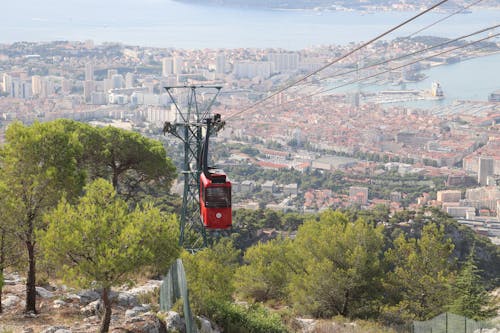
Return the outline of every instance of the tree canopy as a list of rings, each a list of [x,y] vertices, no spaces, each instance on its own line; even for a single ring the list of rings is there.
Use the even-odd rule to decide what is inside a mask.
[[[11,229],[26,247],[28,255],[28,266],[26,312],[36,312],[36,292],[35,288],[36,268],[35,253],[37,242],[35,231],[46,227],[42,222],[42,215],[56,205],[60,198],[64,195],[70,200],[80,193],[84,182],[84,172],[77,167],[77,161],[81,154],[83,148],[74,135],[66,131],[64,127],[58,122],[42,123],[36,123],[30,126],[25,126],[19,123],[14,123],[9,126],[6,132],[6,143],[1,151],[0,158],[1,169],[0,174],[6,186],[6,194],[11,202],[11,221],[14,225]]]
[[[56,209],[45,216],[45,221],[48,225],[47,231],[41,233],[42,248],[45,256],[62,267],[60,272],[67,283],[86,288],[92,286],[103,290],[102,296],[106,311],[100,332],[106,332],[109,328],[111,310],[108,292],[111,287],[124,283],[138,268],[157,263],[161,257],[161,265],[166,269],[178,255],[180,250],[177,244],[178,234],[178,227],[175,216],[163,216],[159,210],[148,205],[130,211],[126,202],[118,197],[111,184],[101,178],[86,187],[86,194],[79,199],[77,204],[73,205],[63,199]]]

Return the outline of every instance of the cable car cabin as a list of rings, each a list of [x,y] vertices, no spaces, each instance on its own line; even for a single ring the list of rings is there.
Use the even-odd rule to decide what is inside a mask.
[[[229,229],[232,225],[231,192],[231,183],[226,179],[226,175],[220,170],[213,170],[208,176],[201,172],[200,179],[200,211],[203,224],[208,229]]]

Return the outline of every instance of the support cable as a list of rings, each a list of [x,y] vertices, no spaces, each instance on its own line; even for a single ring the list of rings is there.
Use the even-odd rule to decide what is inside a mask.
[[[460,49],[473,45],[486,40],[500,36],[500,33],[498,33],[493,35],[485,37],[475,41],[470,42],[464,45],[460,46],[424,57],[408,63],[388,69],[384,71],[380,72],[357,79],[350,81],[346,83],[313,93],[291,101],[281,104],[281,106],[296,102],[327,92],[343,87],[366,80],[383,74],[415,64],[421,61],[426,60]]]
[[[284,87],[266,97],[242,110],[227,118],[226,121],[248,111],[258,105],[268,100],[282,92],[289,89],[297,84],[306,80],[310,77],[322,71],[336,63],[348,57],[358,51],[362,49],[387,35],[398,29],[422,16],[445,3],[450,0],[442,0],[437,3],[416,15],[408,19],[401,23],[366,42],[343,55],[335,59],[327,64]]]
[[[359,68],[339,73],[336,73],[329,76],[322,77],[317,81],[322,81],[354,73],[362,70],[371,68],[386,64],[406,58],[438,48],[451,44],[462,39],[468,38],[478,34],[480,34],[500,27],[500,24],[498,24],[493,26],[485,28],[469,34],[458,37],[436,45],[432,46],[416,51],[393,58],[389,59]]]

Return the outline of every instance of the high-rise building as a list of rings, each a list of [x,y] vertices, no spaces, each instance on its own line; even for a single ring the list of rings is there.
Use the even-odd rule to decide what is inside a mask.
[[[257,77],[261,77],[265,79],[269,78],[272,73],[272,63],[270,62],[241,61],[236,63],[235,62],[234,70],[234,74],[239,78],[247,78],[251,79]]]
[[[174,73],[173,64],[173,60],[171,57],[167,57],[162,59],[162,76],[165,77],[166,77]]]
[[[112,79],[113,77],[113,76],[118,74],[118,70],[114,69],[108,69],[107,73],[107,77],[108,79]]]
[[[94,92],[94,81],[85,81],[84,84],[84,96],[85,102],[86,102],[90,103],[91,101],[92,92]]]
[[[125,79],[125,87],[128,88],[133,88],[135,86],[136,76],[134,73],[130,73],[130,72],[126,74]]]
[[[497,200],[496,210],[497,212],[497,218],[500,222],[500,200]]]
[[[174,58],[173,56],[173,74],[182,74],[182,71],[184,67],[184,60],[183,58],[179,56],[175,56]]]
[[[275,72],[280,73],[294,70],[298,69],[299,65],[299,54],[295,53],[268,53],[268,59],[274,64],[274,68]]]
[[[154,89],[155,85],[154,81],[152,77],[146,77],[143,82],[143,87],[147,88],[147,92],[150,94],[152,94],[154,93]]]
[[[42,77],[38,75],[34,75],[33,77],[32,75],[32,92],[33,96],[41,96],[42,94],[42,87],[43,81]]]
[[[223,53],[221,53],[217,55],[216,60],[216,73],[222,74],[225,73],[225,69],[226,63],[225,54]]]
[[[12,76],[6,73],[4,73],[3,76],[2,87],[4,92],[9,93],[11,92],[12,86]]]
[[[115,74],[111,77],[112,85],[112,89],[119,89],[124,87],[124,80],[122,75],[120,74]]]
[[[85,65],[85,81],[94,81],[94,66],[92,62],[87,62]]]
[[[494,173],[494,159],[489,157],[480,157],[479,160],[478,181],[479,184],[484,186],[488,185],[487,181],[489,176],[492,176]]]

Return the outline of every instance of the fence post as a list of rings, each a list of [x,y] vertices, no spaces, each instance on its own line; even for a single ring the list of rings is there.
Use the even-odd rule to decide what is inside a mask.
[[[446,333],[448,333],[448,314],[446,311],[445,316],[445,321]]]
[[[464,333],[467,333],[467,318],[468,317],[464,316],[465,325],[464,329]]]

